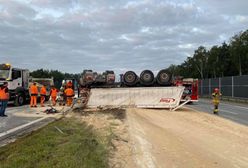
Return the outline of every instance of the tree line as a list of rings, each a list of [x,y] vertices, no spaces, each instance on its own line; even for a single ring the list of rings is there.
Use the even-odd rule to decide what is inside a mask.
[[[180,65],[175,65],[173,64],[169,66],[168,70],[175,76],[182,76],[186,78],[197,78],[201,79],[221,77],[227,76],[248,75],[248,30],[239,32],[239,33],[230,38],[229,43],[224,42],[219,46],[217,45],[213,46],[209,49],[203,46],[198,47],[194,52],[193,56],[188,58]]]

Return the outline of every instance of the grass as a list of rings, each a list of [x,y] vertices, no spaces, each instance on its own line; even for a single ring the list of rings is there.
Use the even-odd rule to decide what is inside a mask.
[[[78,121],[74,118],[68,119],[66,118],[55,122],[26,137],[20,139],[16,141],[16,142],[0,148],[0,167],[3,168],[72,168],[103,168],[108,167],[107,161],[108,153],[108,146],[109,142],[106,143],[106,139],[109,141],[111,138],[102,138],[96,135],[93,130],[92,127],[88,126],[84,123]],[[58,131],[61,130],[62,132]]]

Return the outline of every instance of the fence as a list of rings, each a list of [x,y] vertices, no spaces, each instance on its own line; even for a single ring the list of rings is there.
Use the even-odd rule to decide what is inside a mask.
[[[213,78],[201,80],[199,80],[199,95],[202,96],[210,96],[215,88],[219,88],[219,89],[222,94],[222,96],[234,98],[243,98],[248,99],[248,75],[245,75],[241,76],[224,77],[220,78]]]

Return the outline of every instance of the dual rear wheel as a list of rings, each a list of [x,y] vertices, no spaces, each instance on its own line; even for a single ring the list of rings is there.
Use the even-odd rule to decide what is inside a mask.
[[[145,70],[141,72],[140,77],[137,76],[135,72],[131,71],[127,71],[123,76],[123,81],[126,86],[137,86],[137,85],[139,81],[142,86],[158,86],[156,85],[163,86],[170,86],[172,82],[172,77],[171,73],[164,69],[162,70],[160,70],[155,79],[153,72],[149,70]]]

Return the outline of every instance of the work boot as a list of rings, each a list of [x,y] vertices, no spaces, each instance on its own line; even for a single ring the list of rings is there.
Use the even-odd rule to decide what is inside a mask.
[[[8,117],[8,116],[4,114],[5,115],[1,115],[1,117]]]
[[[218,114],[218,109],[214,109],[213,113],[216,114]]]

